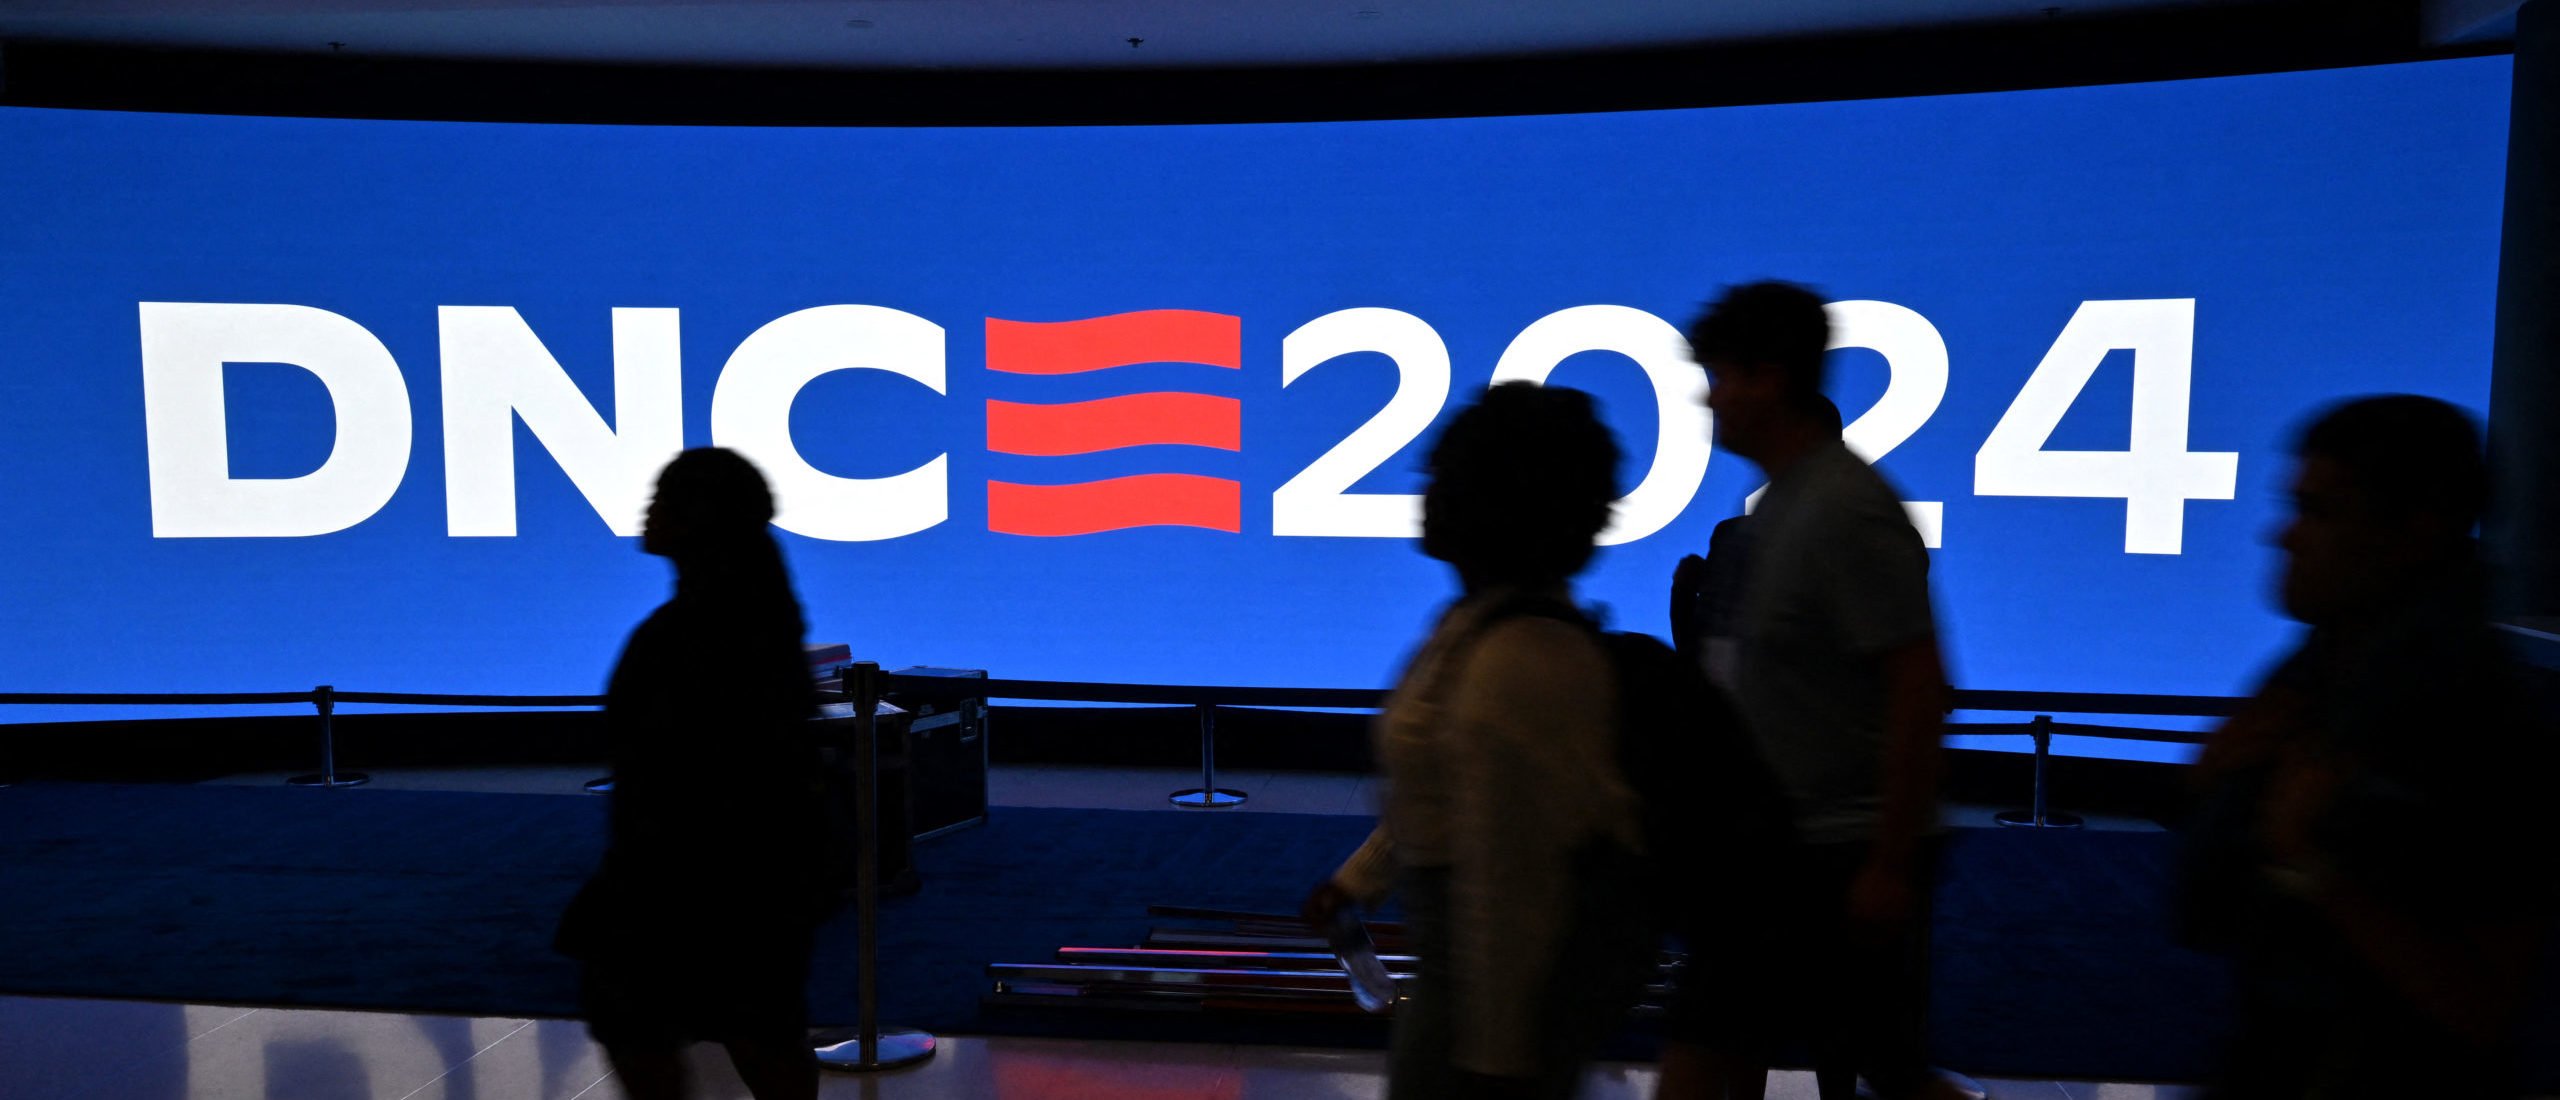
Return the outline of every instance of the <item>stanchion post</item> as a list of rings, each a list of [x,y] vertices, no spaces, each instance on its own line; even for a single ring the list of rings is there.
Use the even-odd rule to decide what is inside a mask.
[[[932,1034],[908,1028],[883,1028],[878,1021],[877,982],[878,830],[879,826],[877,714],[882,694],[882,673],[876,662],[856,662],[848,672],[856,716],[854,759],[856,769],[855,790],[858,961],[857,986],[858,1015],[856,1033],[850,1040],[824,1033],[814,1038],[816,1058],[826,1068],[857,1072],[868,1072],[905,1067],[932,1057],[938,1044]]]
[[[289,785],[326,788],[359,786],[370,782],[370,776],[360,772],[339,773],[335,767],[334,750],[334,687],[321,684],[313,690],[312,700],[318,713],[321,747],[321,769],[318,773],[293,777],[288,780]]]
[[[1207,809],[1233,807],[1246,801],[1247,794],[1239,790],[1219,788],[1216,783],[1215,766],[1215,703],[1199,703],[1196,707],[1201,740],[1201,757],[1202,779],[1200,788],[1177,791],[1170,796],[1170,801],[1178,807]]]
[[[2029,734],[2033,741],[2033,784],[2030,810],[2002,812],[1994,820],[2003,827],[2072,829],[2081,828],[2084,822],[2078,815],[2049,812],[2048,768],[2050,755],[2052,718],[2048,715],[2036,715],[2030,726]]]

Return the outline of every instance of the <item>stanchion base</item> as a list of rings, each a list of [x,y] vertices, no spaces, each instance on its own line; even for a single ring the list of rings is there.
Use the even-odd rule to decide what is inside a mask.
[[[2084,827],[2085,821],[2077,815],[2057,812],[2048,812],[2040,824],[2031,811],[2020,810],[2004,812],[1996,815],[1995,822],[2002,827],[2026,828],[2078,829]]]
[[[607,776],[587,781],[582,785],[582,789],[587,792],[600,794],[612,792],[616,784],[613,776]]]
[[[320,774],[311,774],[292,777],[285,781],[290,785],[300,787],[351,787],[365,785],[370,782],[370,775],[358,772],[343,772],[332,776]]]
[[[1242,804],[1248,797],[1245,792],[1229,789],[1187,789],[1171,794],[1170,801],[1178,807],[1206,809],[1227,808]]]
[[[879,1032],[874,1059],[868,1063],[863,1060],[857,1028],[837,1028],[820,1031],[812,1036],[815,1056],[823,1068],[838,1071],[864,1073],[904,1068],[930,1059],[936,1053],[937,1041],[933,1035],[919,1030],[902,1028],[884,1028]]]

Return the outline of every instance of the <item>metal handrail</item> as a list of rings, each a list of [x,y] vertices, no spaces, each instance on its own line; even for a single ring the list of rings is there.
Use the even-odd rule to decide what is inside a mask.
[[[0,704],[113,705],[240,705],[290,703],[314,704],[318,695],[315,691],[295,692],[235,693],[86,693],[52,692],[0,693]]]
[[[1223,808],[1243,803],[1246,793],[1216,786],[1215,715],[1219,706],[1375,710],[1385,706],[1386,690],[1121,683],[979,678],[873,673],[883,692],[912,698],[953,699],[969,698],[1172,705],[1195,709],[1201,732],[1202,786],[1173,794],[1174,804],[1191,808]],[[340,691],[326,685],[304,692],[200,693],[0,692],[0,705],[215,705],[304,704],[316,707],[321,725],[321,771],[292,780],[299,785],[330,787],[361,785],[368,777],[336,771],[333,714],[340,704],[565,708],[601,706],[603,695],[526,695]],[[2037,804],[2042,805],[2044,766],[2053,734],[2165,743],[2201,744],[2205,735],[2180,731],[2053,723],[2050,713],[2211,717],[2229,717],[2245,700],[2234,697],[2013,691],[1969,689],[1950,693],[1955,710],[2036,713],[2025,730],[1948,727],[1949,735],[2013,735],[2031,737],[2037,762]]]
[[[1143,684],[1011,679],[968,679],[888,673],[883,676],[886,692],[928,698],[974,698],[1263,707],[1305,707],[1331,709],[1380,709],[1388,693],[1382,689],[1353,689]],[[1956,710],[2210,717],[2228,717],[2246,700],[2240,697],[1961,689],[1952,693]]]
[[[289,785],[328,788],[362,786],[371,780],[364,772],[340,772],[336,766],[334,723],[336,708],[343,703],[448,706],[577,707],[602,705],[602,695],[481,695],[385,692],[341,692],[326,684],[307,691],[220,693],[186,692],[106,693],[92,692],[32,692],[0,693],[0,705],[253,705],[298,704],[314,706],[319,721],[320,770],[288,779]]]
[[[250,705],[288,703],[315,705],[324,691],[340,703],[538,707],[602,706],[603,695],[519,695],[333,691],[316,689],[297,692],[197,693],[162,692],[156,693],[39,692],[0,693],[0,705]]]
[[[945,677],[884,673],[885,690],[895,694],[931,698],[974,698],[1171,705],[1379,710],[1389,693],[1382,689],[1191,685]],[[316,705],[324,690],[339,703],[438,706],[491,706],[537,708],[593,707],[605,702],[602,695],[540,695],[377,692],[317,689],[295,692],[0,692],[0,705],[250,705],[292,703]],[[2229,717],[2245,700],[2239,697],[1959,689],[1952,694],[1956,710],[2209,717]]]

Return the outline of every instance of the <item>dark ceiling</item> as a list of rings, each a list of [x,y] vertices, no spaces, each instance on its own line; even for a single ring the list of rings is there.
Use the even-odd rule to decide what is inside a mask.
[[[1531,113],[1946,93],[2379,63],[2500,50],[2517,0],[1323,0],[775,0],[726,4],[644,0],[0,0],[0,102],[37,106],[382,117],[757,124],[940,124],[1217,121]]]

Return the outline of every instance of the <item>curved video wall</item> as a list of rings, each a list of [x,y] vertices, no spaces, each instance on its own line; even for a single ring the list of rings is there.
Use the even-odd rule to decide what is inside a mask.
[[[1624,441],[1628,492],[1585,590],[1621,627],[1663,632],[1670,570],[1760,484],[1748,462],[1712,450],[1680,329],[1723,284],[1772,276],[1814,284],[1835,304],[1835,397],[1930,539],[1955,677],[1970,687],[2180,693],[2240,690],[2288,636],[2266,597],[2290,427],[2334,396],[2406,390],[2486,405],[2509,62],[2492,58],[2155,84],[1858,102],[1460,120],[1145,127],[792,129],[506,125],[0,109],[0,660],[20,690],[589,691],[668,580],[632,539],[653,471],[679,447],[717,443],[749,454],[772,478],[812,635],[890,664],[960,665],[1025,677],[1324,686],[1382,685],[1453,585],[1414,545],[1418,464],[1436,423],[1493,379],[1545,379],[1594,391]]]

